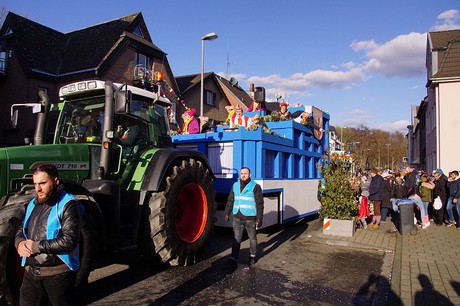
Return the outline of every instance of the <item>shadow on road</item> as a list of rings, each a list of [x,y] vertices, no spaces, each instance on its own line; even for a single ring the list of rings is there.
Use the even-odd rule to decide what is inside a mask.
[[[80,299],[77,304],[80,305],[87,305],[98,300],[115,293],[132,285],[148,278],[167,269],[170,266],[160,262],[158,259],[147,256],[143,256],[137,249],[132,249],[113,254],[98,263],[96,269],[101,268],[110,269],[110,266],[126,266],[127,268],[102,278],[93,281],[78,292]]]

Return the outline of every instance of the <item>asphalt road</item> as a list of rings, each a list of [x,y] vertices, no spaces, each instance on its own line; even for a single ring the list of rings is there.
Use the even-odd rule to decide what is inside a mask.
[[[218,229],[213,237],[200,262],[191,267],[168,267],[145,258],[136,250],[119,253],[108,259],[90,275],[90,284],[80,296],[81,304],[98,305],[287,305],[384,305],[388,287],[392,258],[382,250],[359,249],[322,243],[314,239],[315,233],[322,226],[318,219],[300,221],[287,225],[264,229],[258,232],[260,258],[254,266],[248,268],[248,241],[243,242],[240,254],[240,264],[236,270],[230,271],[223,267],[230,251],[232,233],[231,229]]]

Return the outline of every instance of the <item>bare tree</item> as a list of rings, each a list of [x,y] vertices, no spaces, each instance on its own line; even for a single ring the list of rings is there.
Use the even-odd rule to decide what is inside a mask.
[[[0,5],[0,25],[2,25],[5,17],[6,16],[8,12],[5,4],[1,4],[3,5]]]
[[[337,126],[336,130],[340,135],[345,145],[345,149],[352,154],[356,169],[361,170],[372,168],[384,169],[384,168],[396,170],[403,166],[403,158],[407,153],[407,140],[403,134],[399,132],[390,133],[379,129],[369,129],[366,125],[361,125],[356,128],[344,127]]]

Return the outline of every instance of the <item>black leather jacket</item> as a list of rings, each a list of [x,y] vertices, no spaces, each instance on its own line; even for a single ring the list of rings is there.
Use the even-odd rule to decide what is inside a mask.
[[[35,242],[33,248],[34,254],[26,259],[26,264],[35,267],[47,267],[60,265],[64,263],[55,255],[65,252],[70,252],[78,245],[81,225],[81,215],[79,205],[77,201],[69,201],[65,206],[63,210],[61,222],[61,230],[56,238],[49,240],[46,239],[47,220],[52,207],[56,204],[58,196],[64,191],[64,186],[60,183],[50,198],[45,203],[37,204],[32,213],[29,220],[29,225],[27,229],[27,237]],[[23,224],[18,230],[15,237],[15,247],[17,248],[18,244],[26,239],[23,233]]]

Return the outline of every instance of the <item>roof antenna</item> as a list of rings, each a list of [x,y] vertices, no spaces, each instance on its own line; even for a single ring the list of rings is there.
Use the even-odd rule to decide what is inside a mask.
[[[229,72],[229,67],[231,63],[230,61],[229,50],[229,40],[227,40],[227,66],[226,77],[228,80]]]

